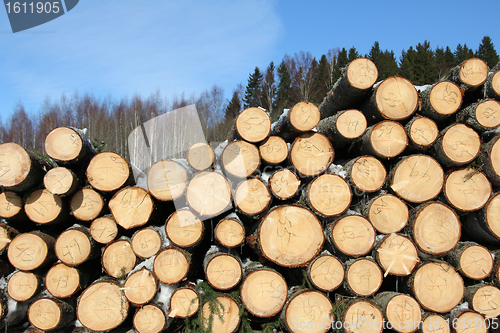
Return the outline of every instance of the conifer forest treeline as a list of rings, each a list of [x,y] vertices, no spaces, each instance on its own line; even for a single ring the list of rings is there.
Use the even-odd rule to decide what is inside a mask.
[[[83,94],[63,95],[57,100],[46,100],[40,107],[39,112],[28,115],[21,101],[16,105],[11,116],[7,119],[0,119],[0,143],[15,142],[28,149],[43,151],[44,140],[49,131],[58,126],[73,126],[77,128],[87,128],[89,137],[95,146],[103,150],[117,152],[128,159],[127,138],[131,131],[142,123],[159,115],[187,105],[195,104],[208,142],[215,142],[225,140],[234,120],[242,109],[253,106],[260,106],[269,112],[273,121],[277,119],[284,109],[289,108],[300,101],[307,101],[320,104],[328,91],[340,76],[340,69],[356,58],[365,57],[373,61],[379,72],[378,81],[396,75],[408,78],[415,86],[436,83],[452,68],[467,59],[474,57],[483,59],[491,69],[499,62],[499,56],[490,37],[485,36],[475,50],[459,43],[454,50],[448,46],[432,48],[428,41],[410,47],[397,56],[393,50],[382,50],[378,42],[374,43],[368,54],[360,54],[353,45],[350,49],[334,48],[317,58],[307,51],[301,51],[291,56],[286,54],[279,64],[271,61],[267,68],[256,67],[248,78],[246,87],[240,84],[232,91],[230,99],[226,98],[224,90],[216,84],[197,96],[176,95],[168,99],[157,92],[146,98],[139,96],[117,100],[110,97],[102,99],[87,93]]]

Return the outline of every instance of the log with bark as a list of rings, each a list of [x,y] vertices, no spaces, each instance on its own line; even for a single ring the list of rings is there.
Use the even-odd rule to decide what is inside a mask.
[[[375,157],[368,155],[364,155],[355,158],[346,163],[343,169],[346,173],[346,180],[353,188],[355,195],[362,195],[366,193],[372,193],[381,189],[386,180],[387,172],[383,164]]]
[[[421,103],[420,108],[420,113],[436,121],[441,121],[452,115],[459,110],[462,103],[462,92],[456,84],[450,81],[441,81],[429,87],[420,93],[420,99]]]
[[[485,84],[485,91],[487,96],[491,98],[493,98],[497,100],[500,100],[500,70],[496,70],[492,71],[489,75]]]
[[[20,302],[25,302],[35,297],[42,290],[43,282],[42,277],[32,272],[16,271],[9,277],[7,285],[7,292],[9,296],[14,300]]]
[[[344,287],[351,295],[355,296],[368,297],[374,295],[379,290],[382,285],[383,279],[383,272],[377,263],[370,257],[361,257],[363,258],[351,259],[345,262],[346,269],[345,278],[343,283]]]
[[[500,244],[500,215],[498,212],[500,209],[500,193],[497,193],[492,196],[486,205],[482,209],[469,214],[464,219],[464,227],[469,237],[479,242],[485,242],[495,244]]]
[[[372,225],[367,219],[360,215],[353,214],[341,217],[326,226],[325,231],[326,239],[328,243],[330,251],[340,257],[359,257],[368,254],[374,246],[376,233]]]
[[[100,194],[96,191],[91,188],[82,188],[74,193],[70,201],[70,209],[73,216],[79,220],[84,222],[88,222],[93,220],[97,218],[102,212],[104,210],[105,204],[104,200]]]
[[[117,279],[123,279],[133,270],[137,263],[137,258],[131,247],[130,240],[125,238],[122,238],[118,240],[107,244],[102,253],[101,262],[102,267],[106,274]]]
[[[187,208],[179,209],[170,215],[165,223],[165,233],[169,240],[175,245],[182,248],[191,248],[197,245],[203,238],[205,227],[201,220]]]
[[[234,201],[237,211],[246,216],[252,217],[254,219],[258,219],[261,215],[267,211],[270,206],[272,197],[269,188],[260,178],[256,177],[244,180],[237,186],[234,192]]]
[[[155,255],[159,252],[161,248],[163,243],[161,233],[158,227],[150,226],[141,229],[134,233],[131,239],[131,243],[132,249],[136,256],[140,258],[146,259],[151,257]]]
[[[466,287],[465,292],[465,301],[469,304],[470,308],[485,316],[487,318],[497,318],[500,314],[500,307],[497,305],[500,304],[500,289],[492,285],[484,283],[480,283]]]
[[[360,142],[361,146],[361,152],[364,154],[373,155],[381,159],[387,159],[395,157],[402,153],[406,148],[408,144],[408,137],[404,127],[400,123],[389,120],[385,120],[375,124],[375,125],[368,127],[362,137]]]
[[[55,239],[50,235],[37,231],[31,231],[33,232],[19,234],[10,242],[7,253],[8,260],[14,267],[20,270],[29,271],[51,264],[55,261],[54,248]]]
[[[0,193],[0,217],[6,219],[10,221],[22,223],[28,220],[23,208],[24,204],[23,200],[21,196],[15,192],[9,191],[4,192]]]
[[[416,331],[419,327],[422,318],[421,307],[415,299],[408,295],[395,292],[380,292],[374,298],[374,302],[382,311],[387,321],[387,326],[394,328],[395,332],[406,333],[411,333]]]
[[[332,255],[327,251],[325,251],[313,259],[307,267],[307,274],[310,281],[315,287],[324,292],[330,292],[335,290],[341,286],[344,280],[345,271],[344,270],[343,263],[336,257]]]
[[[47,155],[61,165],[73,166],[87,162],[96,154],[96,152],[86,135],[86,131],[70,127],[57,127],[50,132],[46,137],[44,147]]]
[[[284,200],[292,199],[299,192],[301,181],[297,175],[292,171],[288,169],[280,169],[269,175],[268,180],[267,178],[267,183],[272,195],[276,198],[283,201]],[[263,180],[266,175],[267,174],[263,174]]]
[[[187,277],[191,264],[191,255],[188,253],[174,246],[167,246],[156,255],[154,259],[153,271],[157,279],[161,282],[168,285],[178,283]]]
[[[135,305],[140,306],[144,305],[148,303],[153,299],[157,292],[158,286],[158,282],[155,276],[151,271],[144,267],[143,268],[130,273],[126,279],[123,287],[125,296],[130,303]]]
[[[148,191],[136,186],[132,186],[123,188],[117,192],[115,194],[111,199],[108,204],[111,213],[117,224],[127,230],[145,225],[152,218],[155,208],[154,203]]]
[[[442,130],[433,147],[433,155],[444,167],[455,167],[467,164],[474,160],[477,156],[479,154],[481,142],[479,135],[474,130],[468,126],[460,123],[457,123]]]
[[[38,189],[40,190],[33,191],[26,199],[24,207],[26,214],[30,220],[38,224],[51,225],[60,223],[66,221],[69,215],[69,210],[67,202],[63,200],[60,196],[51,193],[45,189]]]
[[[486,143],[482,149],[482,151],[479,155],[480,162],[482,166],[482,169],[487,176],[491,183],[495,186],[500,186],[500,136],[496,136],[490,140]]]
[[[192,168],[198,171],[202,171],[207,169],[212,168],[215,162],[215,155],[213,150],[209,144],[203,142],[197,143],[192,145],[189,149],[186,157],[187,161]]]
[[[339,112],[333,116],[325,118],[318,123],[317,130],[318,132],[327,136],[331,141],[335,148],[339,148],[344,146],[347,144],[352,142],[360,137],[365,131],[367,127],[367,122],[365,116],[361,111],[354,109],[347,110],[344,110]]]
[[[99,254],[100,249],[92,237],[88,228],[79,225],[75,225],[60,234],[56,240],[54,247],[55,253],[60,261],[69,266],[76,266],[81,264],[90,259],[96,258]]]
[[[97,242],[101,244],[107,244],[113,241],[117,236],[119,231],[116,222],[112,216],[103,216],[94,220],[90,225],[90,233],[93,239]]]
[[[451,69],[449,73],[443,80],[447,80],[452,82],[458,85],[461,90],[467,91],[474,90],[478,88],[483,84],[484,84],[488,76],[488,67],[485,61],[477,58],[471,58],[464,61],[460,64]]]
[[[72,297],[78,292],[86,287],[88,282],[88,272],[83,272],[77,268],[68,266],[62,263],[57,263],[51,267],[47,273],[45,280],[45,286],[48,292],[54,297],[62,299]]]
[[[482,280],[489,276],[493,269],[494,259],[487,248],[476,243],[470,242],[460,242],[448,255],[448,262],[454,266],[460,274],[467,278],[477,280]]]
[[[139,333],[156,333],[163,332],[167,327],[167,317],[164,311],[160,306],[153,304],[146,304],[137,310],[134,315],[133,322],[134,329]]]
[[[133,174],[129,162],[124,158],[118,154],[113,152],[102,152],[92,157],[86,171],[86,176],[89,183],[95,190],[106,193],[110,192],[114,192],[125,186],[133,184]]]
[[[399,197],[385,193],[384,194],[380,194],[369,200],[362,208],[362,214],[369,219],[373,226],[379,233],[388,234],[401,231],[407,224],[409,217],[409,213],[408,206]]]
[[[206,280],[213,288],[224,291],[232,289],[240,283],[243,275],[242,264],[239,256],[234,253],[226,253],[220,248],[216,246],[212,246],[207,252],[204,257],[203,264]]]
[[[49,170],[45,175],[43,181],[45,188],[50,192],[57,195],[64,196],[69,196],[78,189],[80,183],[75,173],[70,169],[63,167],[57,167]]]
[[[68,324],[74,320],[74,308],[69,304],[56,298],[42,297],[31,304],[28,310],[28,318],[30,323],[37,328],[46,331],[58,329],[66,327]]]
[[[189,172],[181,164],[173,160],[162,160],[152,165],[148,172],[147,178],[148,192],[156,199],[162,201],[172,201],[177,199],[183,195],[186,189],[189,179]]]
[[[474,103],[461,110],[457,115],[457,121],[464,123],[470,126],[475,130],[481,133],[486,131],[493,130],[500,125],[500,102],[492,99],[484,99],[486,100],[481,100]]]
[[[384,272],[384,278],[389,274],[399,276],[407,276],[411,274],[420,261],[416,247],[413,242],[409,237],[394,233],[385,236],[375,247],[374,251],[374,256]]]
[[[311,131],[317,125],[320,120],[320,111],[315,104],[307,101],[303,101],[295,104],[288,112],[284,112],[277,122],[271,127],[271,135],[282,137],[285,141],[290,142],[298,135],[301,133]]]
[[[303,134],[302,134],[295,139],[290,150],[290,162],[300,176],[307,177],[314,177],[324,172],[332,163],[335,155],[333,147],[329,139],[325,136],[316,132],[308,132]]]
[[[193,176],[188,185],[186,192],[186,199],[190,208],[199,215],[203,217],[214,217],[226,211],[231,207],[232,197],[232,193],[231,186],[227,178],[217,171],[201,171]]]
[[[219,221],[214,230],[214,236],[216,241],[221,245],[227,248],[232,248],[244,245],[245,239],[245,228],[239,217],[235,213],[231,213]]]
[[[350,332],[355,333],[367,332],[374,333],[382,333],[383,329],[383,313],[372,301],[360,298],[356,298],[353,300],[349,301],[345,309],[342,314],[342,322],[343,326],[341,327],[342,331],[346,333]]]
[[[259,145],[259,152],[263,162],[269,165],[277,165],[281,164],[287,160],[289,152],[288,151],[288,146],[284,139],[278,136],[270,136],[264,141]]]
[[[269,116],[267,112],[261,108],[255,107],[251,107],[241,111],[236,119],[235,127],[236,137],[251,143],[257,143],[261,142],[267,138],[270,134],[271,126],[271,121]]]
[[[437,139],[439,135],[439,130],[437,125],[432,119],[425,117],[417,115],[410,120],[405,126],[405,130],[406,130],[409,140],[408,148],[419,151],[424,151],[429,148],[434,144]]]
[[[260,166],[261,160],[258,148],[254,145],[245,141],[234,141],[226,146],[221,157],[221,162],[227,176],[231,176],[236,178],[243,179],[248,177],[254,173]]]
[[[484,207],[492,194],[492,189],[491,184],[485,174],[473,168],[466,168],[453,171],[447,175],[443,188],[443,194],[446,201],[456,210],[461,214],[478,210]]]
[[[1,186],[10,191],[19,192],[25,191],[39,184],[43,178],[47,170],[46,163],[38,156],[25,150],[24,148],[15,143],[2,143],[0,146],[0,186]]]

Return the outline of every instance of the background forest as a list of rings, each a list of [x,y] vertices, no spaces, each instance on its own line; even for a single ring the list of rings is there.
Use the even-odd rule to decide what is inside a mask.
[[[359,54],[354,46],[349,49],[334,48],[317,58],[310,53],[302,51],[291,56],[286,54],[278,65],[272,62],[265,69],[256,67],[249,76],[246,87],[241,84],[236,87],[228,101],[222,88],[215,84],[209,89],[196,96],[175,95],[169,99],[156,92],[145,98],[138,96],[117,100],[110,97],[101,100],[90,94],[63,95],[56,101],[46,100],[37,114],[28,115],[20,100],[9,119],[0,122],[0,142],[15,142],[28,149],[43,151],[44,139],[50,130],[58,126],[71,126],[88,129],[88,137],[104,150],[117,152],[128,159],[127,138],[131,131],[142,123],[159,115],[186,105],[195,104],[208,142],[224,140],[234,120],[240,111],[251,106],[259,106],[268,110],[273,120],[277,119],[284,109],[289,108],[299,101],[308,101],[319,104],[340,75],[340,70],[351,60],[361,57],[372,59],[379,71],[378,81],[397,74],[406,78],[416,85],[432,84],[436,82],[453,67],[467,59],[474,57],[482,58],[492,69],[499,61],[499,57],[490,38],[486,35],[475,50],[459,43],[453,51],[449,46],[432,49],[428,40],[403,51],[398,58],[392,50],[381,50],[378,42],[374,43],[368,54]]]

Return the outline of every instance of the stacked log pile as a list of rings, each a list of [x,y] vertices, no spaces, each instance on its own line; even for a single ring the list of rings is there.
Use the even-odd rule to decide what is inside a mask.
[[[57,127],[45,139],[45,154],[30,152],[13,143],[0,144],[0,275],[0,329],[22,332],[118,332],[130,329],[147,333],[180,330],[188,332],[284,331],[297,332],[373,332],[496,331],[500,310],[500,194],[496,192],[500,183],[500,67],[490,72],[484,61],[472,58],[453,69],[444,80],[425,87],[415,87],[403,77],[390,77],[376,84],[378,70],[368,58],[351,61],[319,107],[304,100],[286,111],[274,125],[265,110],[255,107],[243,110],[236,120],[230,139],[215,150],[205,143],[194,143],[183,160],[156,161],[147,174],[147,189],[135,186],[130,163],[115,152],[96,152],[81,129]]]

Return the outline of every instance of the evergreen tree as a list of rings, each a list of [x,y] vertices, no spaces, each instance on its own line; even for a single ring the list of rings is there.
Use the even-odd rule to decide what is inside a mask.
[[[260,85],[262,78],[262,74],[257,66],[255,68],[254,73],[250,74],[246,88],[245,95],[243,99],[244,103],[244,108],[253,107],[258,107],[260,103],[261,91]]]
[[[398,66],[394,52],[394,51],[385,50],[383,54],[381,56],[381,67],[379,71],[379,78],[377,79],[382,80],[388,78],[388,77],[397,75],[398,71]]]
[[[448,45],[445,49],[437,47],[435,51],[436,64],[438,73],[438,77],[441,78],[445,76],[449,71],[452,68],[456,65],[456,62],[455,57],[453,53],[450,49]]]
[[[348,59],[347,52],[345,48],[342,48],[338,55],[337,61],[334,66],[333,68],[332,75],[332,82],[334,83],[340,78],[341,72],[340,70],[347,65],[349,61]]]
[[[412,46],[410,46],[410,48],[406,51],[403,50],[400,59],[400,70],[399,74],[412,82],[413,82],[415,78],[414,75],[414,64],[416,55],[416,51],[414,50]]]
[[[473,57],[474,57],[474,54],[471,48],[470,50],[465,43],[463,46],[460,44],[458,44],[455,53],[454,51],[455,59],[455,60],[457,64],[461,64],[464,61]]]
[[[415,58],[413,64],[413,78],[412,83],[416,85],[421,85],[435,83],[438,79],[438,73],[434,51],[430,47],[430,43],[425,40],[423,44],[419,43],[416,47],[416,51]]]
[[[320,60],[315,77],[314,82],[314,90],[313,95],[316,103],[321,103],[323,99],[326,95],[329,89],[329,66],[328,61],[326,55],[323,54],[320,59]]]
[[[262,94],[261,99],[261,104],[263,108],[264,108],[272,115],[274,111],[275,107],[276,92],[275,77],[275,69],[274,62],[271,62],[267,69],[266,68],[266,73],[261,85],[261,90]]]
[[[372,61],[374,63],[378,70],[378,78],[381,78],[382,63],[384,59],[383,58],[383,54],[380,48],[379,43],[380,42],[376,41],[372,47],[369,52],[369,53],[366,57]]]
[[[224,121],[225,124],[231,124],[236,118],[241,110],[241,105],[239,95],[236,89],[233,93],[232,99],[231,100],[226,108],[225,112]]]
[[[480,58],[486,62],[489,68],[493,68],[499,61],[499,57],[489,36],[484,36],[482,40],[476,53],[476,57]]]
[[[360,57],[360,56],[355,47],[353,46],[349,49],[348,58],[348,62],[349,62],[356,59]]]
[[[284,60],[283,59],[277,70],[277,73],[279,81],[276,96],[276,103],[275,101],[277,113],[281,113],[282,110],[286,108],[290,108],[290,100],[291,78],[288,69]],[[276,117],[272,119],[276,121]]]

